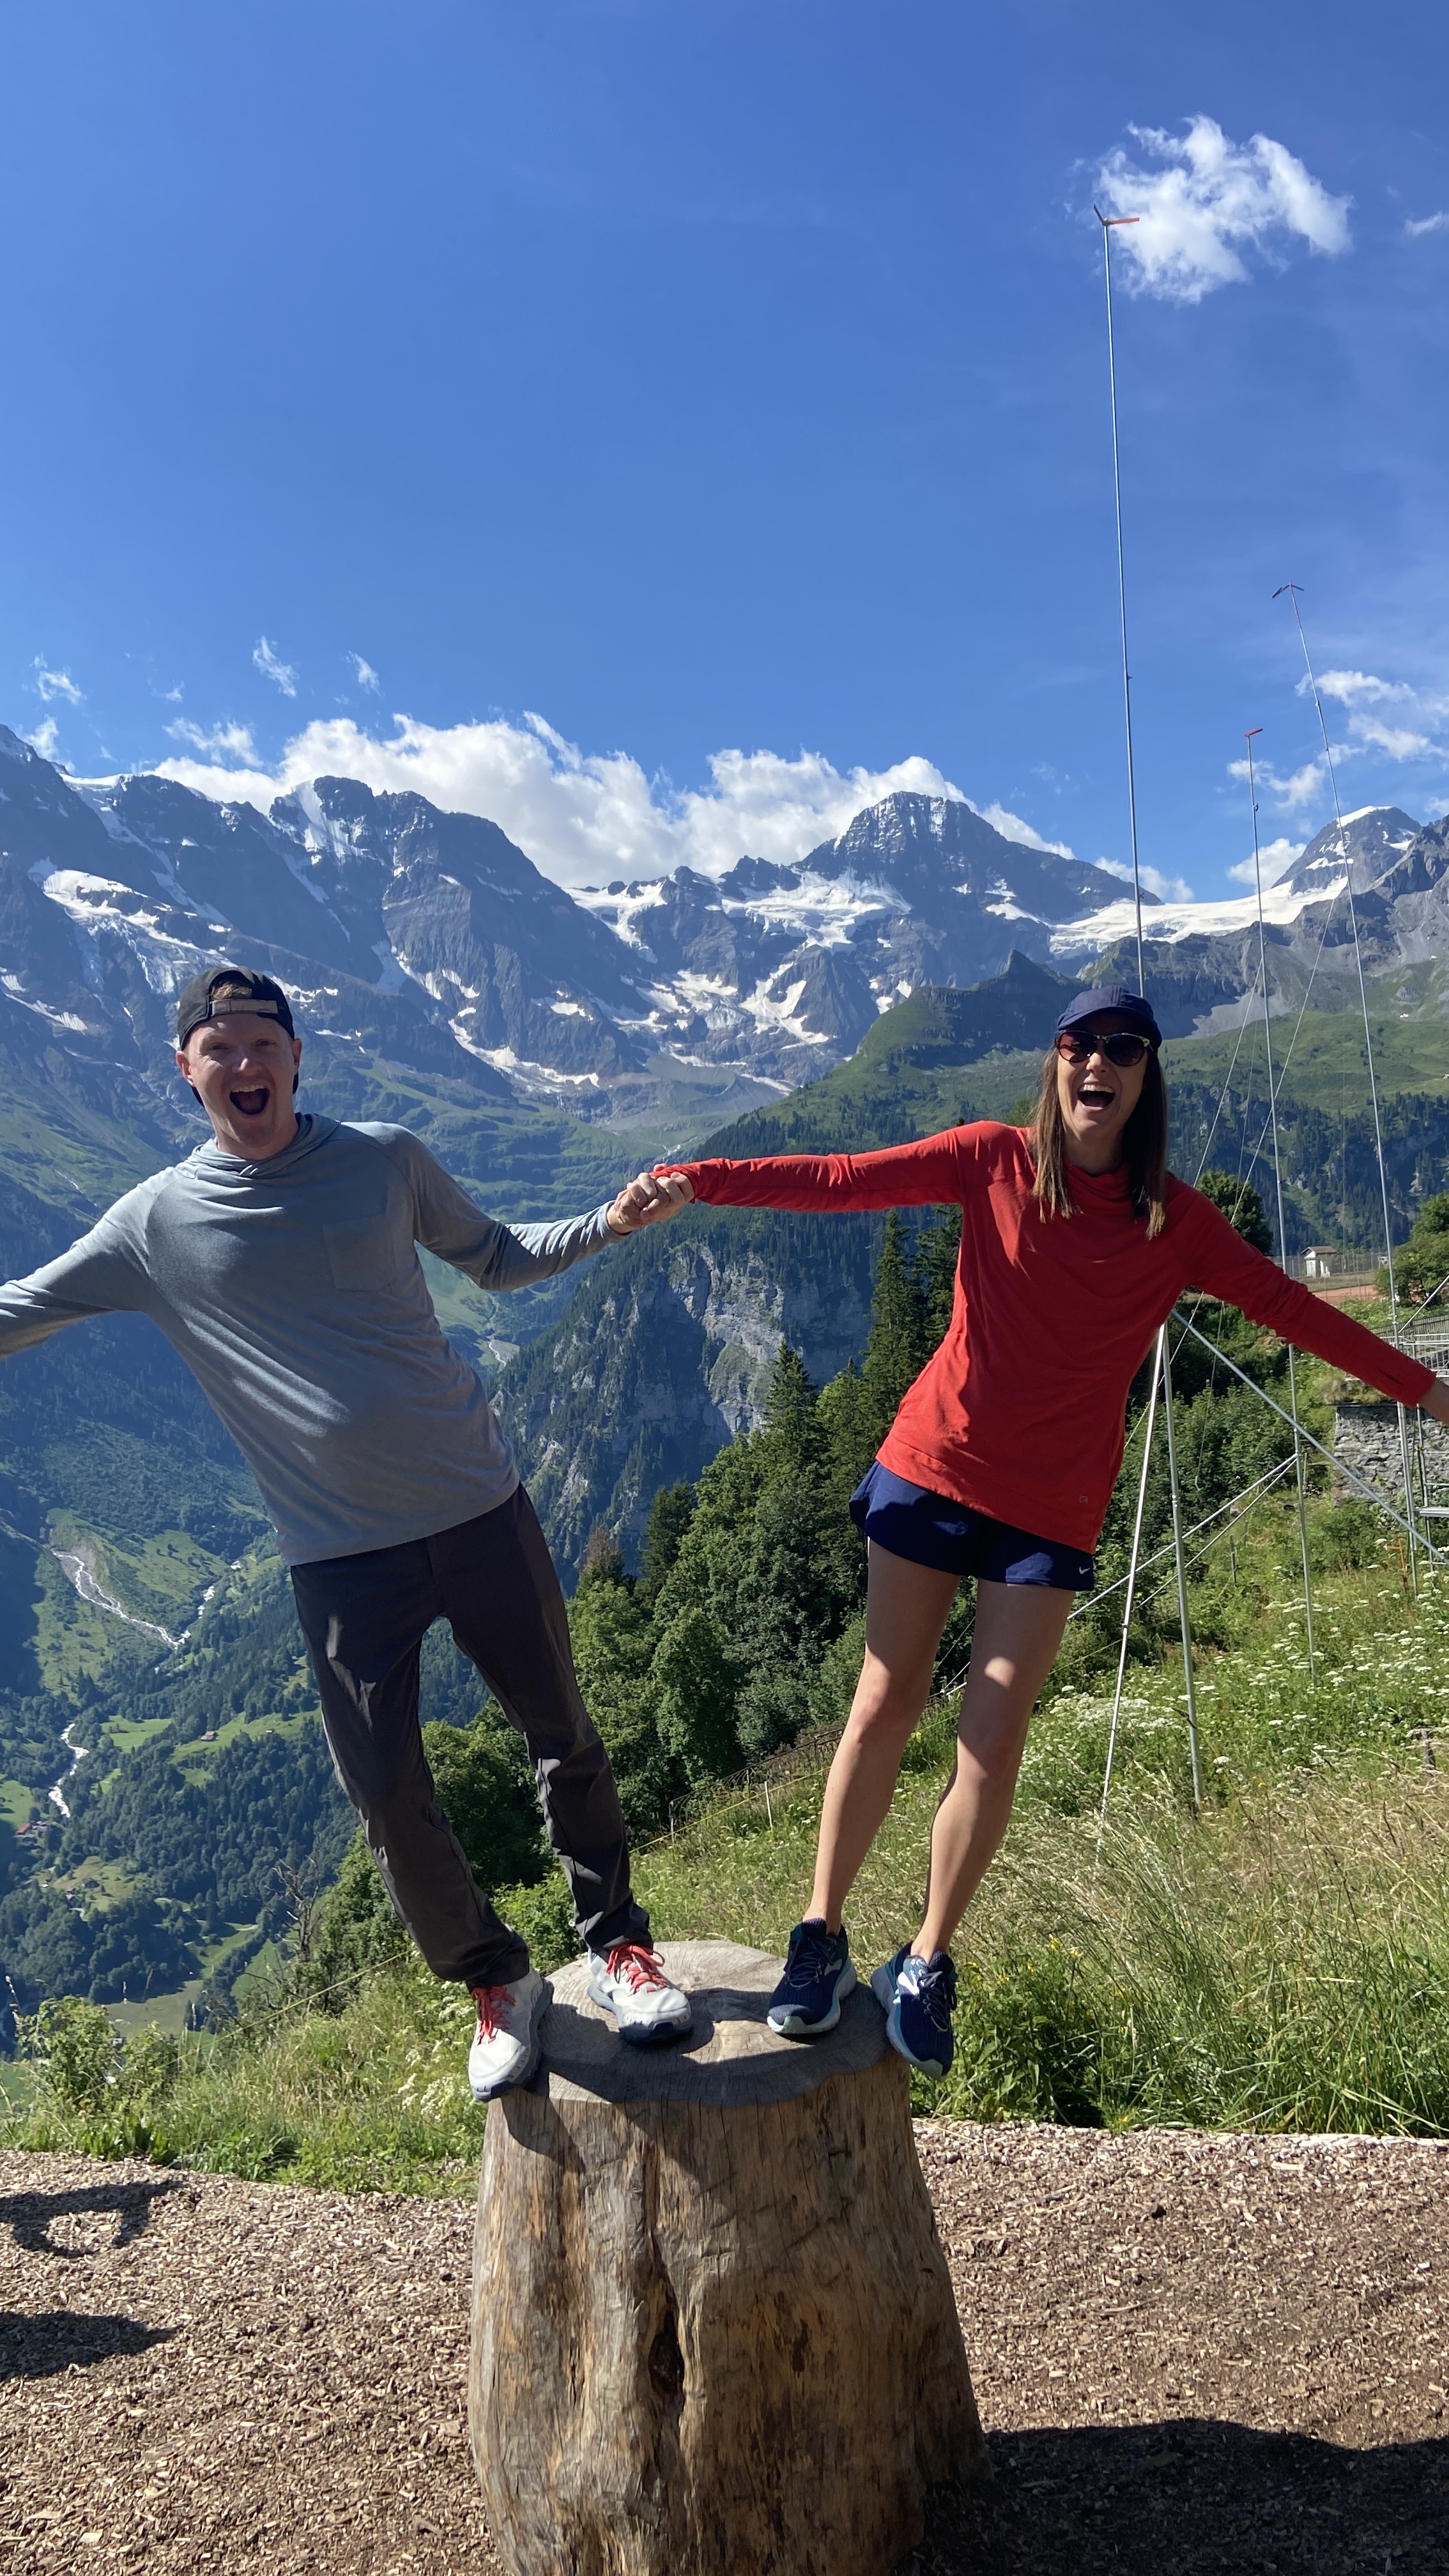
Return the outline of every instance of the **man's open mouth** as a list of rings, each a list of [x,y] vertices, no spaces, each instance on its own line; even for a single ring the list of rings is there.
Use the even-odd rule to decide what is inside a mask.
[[[270,1090],[268,1086],[259,1086],[254,1088],[233,1090],[229,1095],[231,1105],[238,1114],[247,1118],[258,1117],[265,1111],[270,1099]]]

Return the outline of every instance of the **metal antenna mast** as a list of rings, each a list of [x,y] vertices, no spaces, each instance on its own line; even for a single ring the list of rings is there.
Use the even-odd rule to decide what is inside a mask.
[[[1342,813],[1328,731],[1299,606],[1299,585],[1288,581],[1272,597],[1288,595],[1295,616],[1309,685],[1319,722],[1337,827],[1340,854],[1346,869],[1345,889],[1353,944],[1364,1031],[1365,1052],[1375,1138],[1391,1310],[1391,1339],[1397,1348],[1400,1340],[1399,1310],[1393,1258],[1393,1238],[1373,1048],[1360,939],[1352,885],[1352,863],[1347,851]],[[1406,1411],[1401,1402],[1398,1407],[1399,1440],[1409,1542],[1410,1579],[1417,1592],[1416,1539]]]
[[[1128,639],[1113,318],[1110,237],[1112,229],[1137,224],[1139,217],[1107,217],[1094,205],[1103,240],[1116,537],[1129,822],[1134,894],[1139,991],[1145,995],[1145,972]]]
[[[1094,204],[1103,240],[1124,718],[1139,991],[1145,996],[1146,987],[1128,638],[1113,315],[1110,232],[1139,222],[1137,217],[1108,217]],[[1165,1324],[1158,1334],[1153,1385],[1160,1370],[1167,1449],[1194,1804],[1202,1804],[1193,1662],[1174,1430],[1170,1352]],[[1120,1709],[1120,1676],[1117,1703]]]
[[[1286,1242],[1266,956],[1266,943],[1253,743],[1263,728],[1255,727],[1245,733],[1249,779],[1266,1058],[1279,1258],[1284,1259]],[[1317,1677],[1306,1510],[1305,1462],[1298,1417],[1294,1351],[1287,1345],[1289,1394],[1292,1419],[1305,1604],[1306,1634],[1310,1679]]]

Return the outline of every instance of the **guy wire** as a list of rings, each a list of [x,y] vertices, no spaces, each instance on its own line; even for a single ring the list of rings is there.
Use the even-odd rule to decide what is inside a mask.
[[[1391,1340],[1399,1347],[1400,1331],[1392,1229],[1375,1066],[1358,923],[1352,885],[1352,863],[1347,850],[1341,806],[1326,721],[1299,606],[1297,583],[1287,582],[1273,596],[1289,595],[1298,630],[1310,689],[1319,722],[1337,826],[1340,856],[1346,871],[1345,891],[1351,928],[1364,1031],[1365,1050],[1380,1187],[1391,1313]],[[1416,1539],[1406,1411],[1401,1402],[1398,1407],[1399,1439],[1409,1541],[1410,1582],[1417,1595]]]

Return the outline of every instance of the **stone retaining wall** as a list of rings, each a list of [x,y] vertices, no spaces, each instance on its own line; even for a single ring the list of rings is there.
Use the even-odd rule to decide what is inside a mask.
[[[1343,1403],[1335,1408],[1333,1443],[1334,1458],[1370,1479],[1392,1500],[1401,1504],[1403,1475],[1397,1406],[1387,1401]],[[1423,1486],[1432,1505],[1449,1505],[1449,1428],[1423,1416],[1416,1408],[1407,1416],[1416,1501],[1421,1491],[1419,1480],[1422,1461]],[[1352,1496],[1356,1490],[1343,1479],[1343,1496]]]

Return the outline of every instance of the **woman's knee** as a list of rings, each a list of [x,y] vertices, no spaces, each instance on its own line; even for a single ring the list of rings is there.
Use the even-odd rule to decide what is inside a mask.
[[[968,1768],[980,1784],[997,1786],[1014,1782],[1024,1754],[1030,1712],[1022,1722],[971,1723],[971,1713],[963,1709],[957,1735],[957,1769]]]
[[[929,1692],[929,1682],[920,1686],[912,1677],[863,1675],[850,1714],[847,1731],[860,1743],[904,1743],[921,1719]]]

